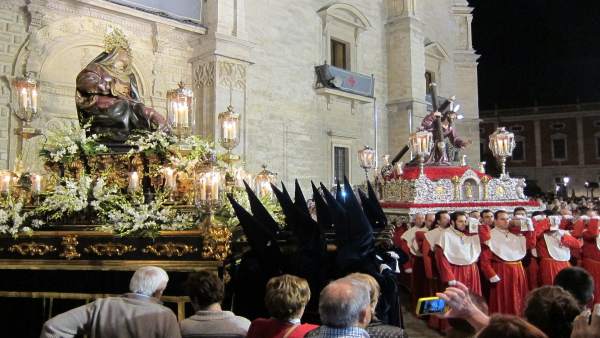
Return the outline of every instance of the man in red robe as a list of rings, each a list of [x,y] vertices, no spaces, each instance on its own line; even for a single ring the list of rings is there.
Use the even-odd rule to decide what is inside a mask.
[[[435,247],[435,257],[438,265],[440,277],[442,281],[445,285],[454,286],[458,280],[464,284],[475,294],[482,296],[479,270],[477,264],[481,251],[481,245],[478,233],[470,233],[467,223],[467,218],[465,212],[454,212],[451,216],[451,226],[441,233]]]
[[[539,257],[539,273],[541,285],[552,285],[555,277],[561,270],[570,266],[571,249],[579,249],[582,245],[576,238],[572,236],[566,231],[559,228],[562,218],[560,215],[552,215],[545,219],[535,215],[534,220],[536,240],[536,250]]]
[[[445,289],[445,285],[441,282],[435,261],[434,250],[436,244],[441,234],[450,225],[450,214],[446,211],[442,210],[437,212],[434,217],[434,221],[430,230],[426,232],[416,232],[416,238],[422,253],[425,276],[429,284],[431,290],[431,294],[435,294],[435,292],[441,292]],[[448,327],[447,321],[431,315],[427,323],[429,327],[443,331]]]
[[[483,244],[480,260],[481,271],[490,282],[490,292],[488,304],[490,313],[500,313],[521,316],[524,300],[528,291],[527,278],[521,261],[526,255],[528,247],[533,247],[535,243],[532,233],[533,227],[527,227],[528,222],[524,217],[516,219],[509,224],[508,212],[500,210],[494,214],[495,226],[490,232],[490,239]]]
[[[582,267],[589,272],[594,280],[595,289],[594,290],[594,303],[596,304],[600,303],[600,244],[599,217],[592,213],[592,217],[586,221],[582,219],[580,223],[585,225],[585,229],[582,233],[583,241],[584,241],[582,249]],[[575,229],[576,228],[575,232],[579,229],[576,221]]]
[[[411,292],[411,299],[414,307],[416,305],[418,298],[430,296],[431,294],[431,290],[425,276],[422,254],[416,238],[417,233],[422,232],[427,232],[428,229],[425,222],[426,216],[420,213],[415,215],[413,226],[402,235],[400,245],[402,251],[410,257],[409,261],[403,266],[405,272],[411,274],[410,278]],[[432,216],[432,214],[427,214]]]

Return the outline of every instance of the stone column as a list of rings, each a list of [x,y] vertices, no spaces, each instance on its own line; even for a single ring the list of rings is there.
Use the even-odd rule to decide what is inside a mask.
[[[540,121],[541,120],[538,119],[534,120],[534,131],[535,153],[535,166],[539,168],[542,167],[542,159],[541,128]]]
[[[583,120],[581,115],[577,115],[576,118],[577,137],[578,155],[578,163],[581,167],[585,165],[585,160],[584,139],[583,124]]]
[[[208,33],[194,42],[194,56],[192,60],[194,94],[196,98],[197,121],[200,125],[199,130],[203,136],[216,141],[218,134],[218,113],[224,111],[231,104],[236,112],[240,113],[242,118],[241,135],[241,144],[233,151],[238,154],[245,155],[246,144],[245,140],[246,102],[246,75],[247,67],[252,64],[250,57],[251,43],[246,40],[247,36],[245,21],[245,0],[207,0],[203,8],[204,23],[208,26]]]
[[[388,102],[387,107],[389,112],[388,119],[388,135],[389,151],[392,155],[398,151],[408,142],[409,110],[413,113],[413,132],[420,122],[420,118],[426,114],[425,89],[425,52],[424,47],[423,24],[415,11],[415,5],[414,0],[391,0],[387,2],[388,18],[386,25],[387,30],[388,50]],[[407,161],[408,157],[406,154],[402,161]]]
[[[454,0],[451,12],[457,26],[457,36],[456,47],[453,53],[453,58],[455,73],[455,86],[454,91],[461,106],[461,113],[465,116],[464,120],[458,122],[458,128],[462,138],[473,140],[474,145],[478,143],[474,141],[479,139],[479,117],[477,80],[477,60],[479,57],[472,48],[472,32],[471,28],[472,14],[472,9],[465,0]],[[466,148],[464,152],[472,163],[479,163],[479,148],[473,145]]]

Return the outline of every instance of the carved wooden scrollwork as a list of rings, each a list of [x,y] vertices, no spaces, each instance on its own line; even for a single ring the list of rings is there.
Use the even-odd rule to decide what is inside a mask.
[[[129,245],[118,243],[108,242],[110,243],[101,243],[90,245],[84,249],[84,252],[96,254],[98,256],[106,256],[110,257],[115,256],[121,256],[127,253],[136,251],[136,249],[133,245]]]
[[[8,249],[9,252],[17,253],[23,256],[43,256],[49,253],[54,252],[57,250],[54,246],[46,244],[33,242],[26,242],[28,243],[23,243],[11,245]]]
[[[197,252],[198,248],[192,245],[169,242],[167,243],[158,243],[151,245],[147,245],[141,252],[147,253],[151,253],[155,255],[160,257],[162,256],[171,257],[175,256],[180,257],[186,254],[191,253]]]
[[[77,239],[77,235],[67,235],[62,237],[63,252],[60,255],[60,257],[64,257],[65,259],[69,260],[80,257],[80,253],[77,252],[77,248],[76,248],[78,243]]]
[[[231,231],[226,227],[221,226],[217,227],[209,227],[205,234],[203,245],[202,258],[214,259],[218,261],[222,261],[226,259],[231,252],[230,244],[232,235]]]

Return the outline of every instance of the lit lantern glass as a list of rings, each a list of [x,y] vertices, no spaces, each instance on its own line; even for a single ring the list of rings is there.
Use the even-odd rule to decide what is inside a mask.
[[[507,157],[511,157],[515,146],[514,135],[513,133],[506,131],[505,127],[500,127],[493,133],[489,137],[489,147],[493,154],[496,158]]]
[[[371,148],[365,144],[364,148],[358,151],[358,158],[359,164],[363,169],[367,170],[373,168],[375,165],[375,151]]]
[[[185,87],[184,82],[179,82],[179,88],[167,91],[167,118],[169,125],[176,135],[180,137],[186,137],[190,135],[195,127],[195,121],[193,111],[193,94],[191,89]]]
[[[17,95],[18,103],[18,108],[15,112],[18,118],[24,122],[27,126],[38,114],[38,86],[37,82],[29,72],[26,78],[19,78],[14,81],[14,87]]]
[[[219,113],[218,118],[220,129],[220,137],[219,141],[222,146],[229,151],[234,148],[239,144],[240,140],[240,115],[234,112],[232,105],[228,106],[226,111]]]
[[[274,173],[268,170],[266,165],[263,165],[263,170],[258,173],[254,179],[255,191],[260,198],[266,196],[272,199],[273,190],[272,192],[271,184],[275,182],[277,175]]]

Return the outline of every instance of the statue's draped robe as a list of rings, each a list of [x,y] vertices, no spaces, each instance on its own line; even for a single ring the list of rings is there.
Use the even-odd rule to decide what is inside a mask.
[[[435,131],[435,117],[433,112],[423,118],[421,125],[421,129],[432,132],[434,136],[434,146],[430,156],[425,162],[429,164],[447,164],[451,161],[457,161],[458,150],[466,146],[466,142],[457,136],[456,131],[451,124],[446,128],[442,127],[442,140],[435,139],[436,132]],[[444,149],[440,149],[436,144],[441,141],[445,145]]]
[[[76,103],[80,125],[91,124],[88,134],[99,134],[101,140],[108,143],[124,143],[133,129],[150,130],[157,129],[150,117],[154,115],[161,116],[152,109],[141,103],[135,78],[132,73],[119,74],[100,63],[108,57],[104,52],[79,73],[76,80]]]

